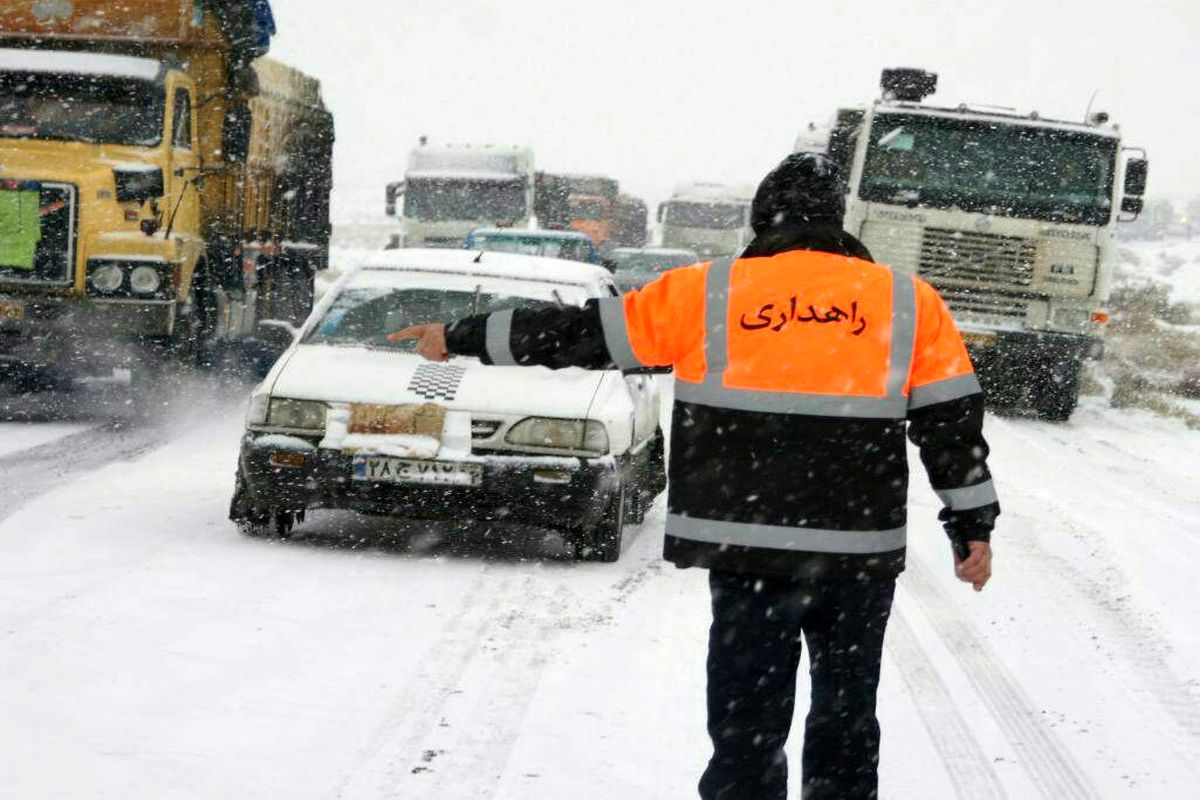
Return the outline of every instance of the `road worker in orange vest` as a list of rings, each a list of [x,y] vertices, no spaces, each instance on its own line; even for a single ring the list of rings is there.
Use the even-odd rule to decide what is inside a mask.
[[[675,376],[664,556],[678,566],[710,569],[712,616],[708,662],[708,726],[714,751],[698,787],[704,800],[785,800],[787,779],[785,744],[791,725],[802,640],[809,647],[811,698],[803,747],[803,799],[855,800],[877,797],[879,745],[876,699],[885,628],[906,555],[907,437],[915,443],[942,507],[957,576],[981,591],[991,575],[990,534],[999,511],[982,432],[983,398],[963,342],[945,304],[929,283],[875,262],[864,246],[842,228],[846,186],[836,165],[820,154],[790,155],[762,181],[752,204],[755,239],[740,257],[677,268],[624,297],[589,301],[584,308],[518,309],[397,332],[396,339],[418,338],[418,352],[437,361],[456,355],[478,356],[487,364],[634,370],[669,367]]]

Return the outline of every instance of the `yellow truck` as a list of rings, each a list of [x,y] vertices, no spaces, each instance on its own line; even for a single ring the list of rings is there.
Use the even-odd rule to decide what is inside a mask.
[[[333,124],[316,80],[263,57],[275,28],[268,0],[75,0],[68,2],[19,0],[0,4],[0,370],[77,377],[145,364],[167,356],[202,361],[229,345],[263,342],[263,320],[301,322],[312,306],[314,272],[327,267]]]

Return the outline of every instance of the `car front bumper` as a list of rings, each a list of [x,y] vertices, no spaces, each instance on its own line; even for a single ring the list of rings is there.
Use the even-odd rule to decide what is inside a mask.
[[[339,451],[285,442],[278,437],[248,432],[243,438],[239,461],[243,493],[230,512],[235,520],[268,510],[343,509],[364,513],[427,519],[469,519],[502,520],[563,529],[583,529],[596,523],[621,481],[617,461],[610,457],[592,459],[511,455],[474,456],[470,462],[482,465],[482,480],[479,486],[430,485],[356,480],[353,476],[353,455]]]

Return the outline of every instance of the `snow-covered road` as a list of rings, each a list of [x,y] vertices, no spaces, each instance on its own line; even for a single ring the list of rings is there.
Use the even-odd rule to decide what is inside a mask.
[[[658,560],[663,514],[661,499],[643,526],[627,529],[627,550],[617,565],[571,563],[555,537],[515,529],[496,532],[317,514],[291,543],[245,540],[225,518],[241,421],[239,402],[206,400],[205,411],[174,422],[128,429],[56,423],[0,426],[0,798],[409,798],[413,800],[690,798],[708,751],[702,710],[708,592],[703,572],[677,570]],[[1087,402],[1067,426],[991,416],[987,425],[1005,511],[997,538],[997,577],[982,595],[953,581],[933,496],[918,473],[912,493],[911,557],[889,633],[880,711],[884,732],[882,783],[884,798],[1158,798],[1191,796],[1200,774],[1200,506],[1200,434],[1172,421]]]

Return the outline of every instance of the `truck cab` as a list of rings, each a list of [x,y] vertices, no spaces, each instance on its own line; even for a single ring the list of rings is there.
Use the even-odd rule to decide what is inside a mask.
[[[658,206],[658,220],[661,225],[661,246],[665,248],[679,248],[693,250],[704,258],[733,255],[741,252],[753,236],[750,226],[750,203],[753,195],[750,189],[725,186],[721,184],[689,184],[677,188],[669,199]]]
[[[867,108],[839,110],[829,134],[827,152],[850,175],[845,229],[860,238],[879,262],[920,276],[937,288],[962,329],[990,400],[997,405],[1032,409],[1046,419],[1065,420],[1076,406],[1081,362],[1102,352],[1102,336],[1115,258],[1117,221],[1140,211],[1146,172],[1145,159],[1128,157],[1119,129],[1100,114],[1081,122],[1044,119],[1037,114],[968,106],[938,107],[923,102],[937,84],[933,74],[908,69],[884,71],[884,97]]]
[[[169,335],[180,293],[204,247],[198,233],[199,198],[190,186],[198,167],[194,80],[154,59],[96,53],[0,48],[0,285],[0,301],[9,324],[52,319],[58,327],[69,326],[77,341],[118,328],[132,335]],[[30,337],[0,353],[0,357],[40,364],[51,355],[38,349],[48,344],[45,337]]]

